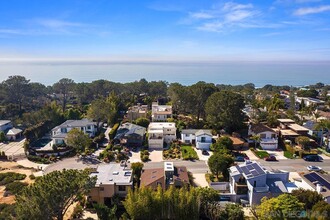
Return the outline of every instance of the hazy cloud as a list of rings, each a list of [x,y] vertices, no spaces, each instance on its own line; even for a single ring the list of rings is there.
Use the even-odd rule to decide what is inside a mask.
[[[328,11],[330,11],[330,5],[321,5],[323,6],[314,7],[310,7],[298,8],[298,9],[294,11],[294,15],[298,16],[302,16],[310,14],[316,14]]]

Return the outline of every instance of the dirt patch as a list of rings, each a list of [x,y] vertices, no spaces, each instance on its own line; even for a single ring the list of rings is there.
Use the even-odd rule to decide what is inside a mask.
[[[1,161],[0,166],[0,173],[14,172],[16,173],[25,174],[27,177],[23,180],[20,182],[25,182],[29,184],[33,183],[36,180],[31,180],[29,176],[35,172],[35,170],[34,169],[22,168],[15,162],[7,162]],[[6,197],[3,196],[5,191],[5,186],[0,186],[0,203],[4,203],[9,204],[15,203],[15,197],[14,195],[10,195]]]

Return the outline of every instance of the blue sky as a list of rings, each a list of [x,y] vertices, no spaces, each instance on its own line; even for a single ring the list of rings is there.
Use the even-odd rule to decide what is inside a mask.
[[[271,62],[330,61],[330,0],[259,0],[251,1],[245,0],[235,1],[197,0],[137,0],[47,0],[1,0],[0,5],[0,61],[52,61],[67,62],[80,61],[97,62],[101,61],[136,62],[148,62],[213,61],[217,62],[238,61]]]

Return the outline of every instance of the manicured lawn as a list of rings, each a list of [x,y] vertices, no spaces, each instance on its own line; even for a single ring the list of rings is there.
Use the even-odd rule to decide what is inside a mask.
[[[265,151],[255,151],[255,153],[254,151],[255,155],[261,159],[263,159],[269,156],[269,154]]]
[[[292,153],[288,151],[284,151],[284,155],[286,158],[293,159],[294,158]]]
[[[185,160],[190,160],[194,159],[198,160],[199,158],[196,152],[192,147],[193,146],[183,146],[185,145],[181,146],[182,159],[183,158]]]

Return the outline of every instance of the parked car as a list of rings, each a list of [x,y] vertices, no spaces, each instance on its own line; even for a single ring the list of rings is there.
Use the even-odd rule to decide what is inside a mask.
[[[246,159],[242,156],[237,156],[236,158],[235,156],[235,161],[240,162],[244,162],[245,160]]]
[[[204,155],[209,155],[209,154],[207,150],[203,150],[202,153]]]
[[[317,166],[309,165],[308,167],[307,165],[307,170],[312,171],[320,171],[323,169],[321,167]]]
[[[306,161],[312,161],[321,162],[323,160],[320,156],[316,155],[308,155],[302,158]]]
[[[264,157],[265,161],[277,161],[276,157],[274,156],[269,156],[265,158]]]

